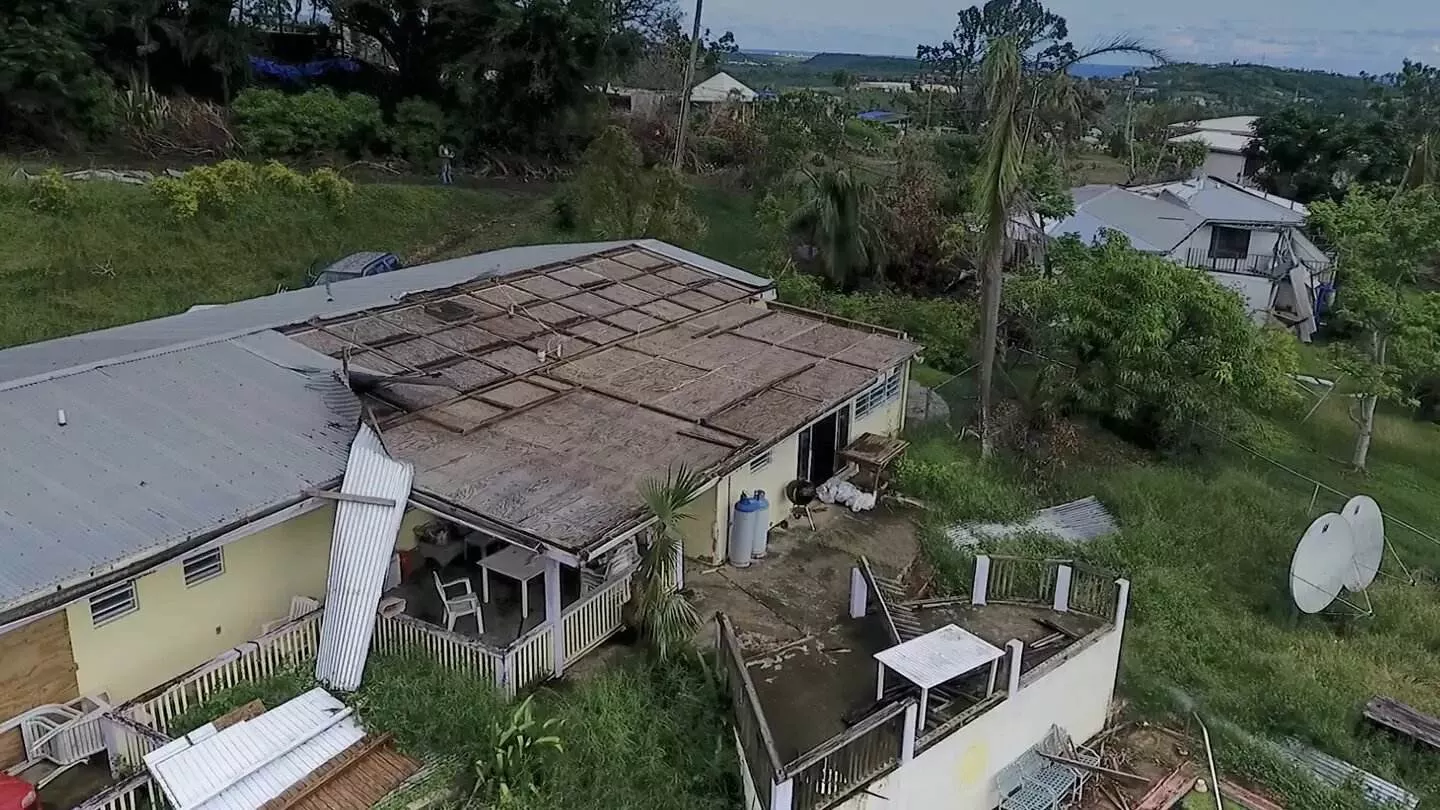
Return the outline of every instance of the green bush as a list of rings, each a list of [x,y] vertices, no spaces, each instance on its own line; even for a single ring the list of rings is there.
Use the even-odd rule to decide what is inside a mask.
[[[924,346],[924,356],[928,365],[952,372],[960,372],[970,365],[971,348],[978,326],[978,310],[973,302],[939,298],[921,298],[882,292],[843,294],[826,291],[817,277],[790,270],[776,277],[779,299],[793,305],[819,310],[844,318],[887,327],[903,332]]]
[[[31,182],[29,192],[29,205],[35,210],[49,213],[60,214],[74,210],[78,195],[72,182],[68,180],[56,169],[49,169],[40,175]]]
[[[288,195],[315,195],[335,209],[342,210],[355,193],[354,184],[329,167],[316,169],[307,176],[272,160],[262,166],[237,160],[226,160],[214,165],[197,167],[186,172],[180,178],[162,177],[152,183],[149,188],[177,221],[192,219],[203,210],[215,216],[224,216],[242,199],[268,191]]]
[[[380,106],[375,98],[361,94],[339,96],[324,88],[291,95],[277,90],[251,88],[239,93],[232,105],[239,141],[251,153],[270,156],[305,155],[336,151],[358,154],[374,144],[384,129]]]
[[[402,100],[395,108],[393,124],[389,131],[390,147],[395,154],[413,163],[428,164],[436,160],[444,134],[445,119],[443,113],[438,105],[420,98]]]

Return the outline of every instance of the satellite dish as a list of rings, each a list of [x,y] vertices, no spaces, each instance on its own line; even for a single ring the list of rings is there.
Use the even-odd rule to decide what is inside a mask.
[[[1353,563],[1347,572],[1343,583],[1346,589],[1352,592],[1362,591],[1372,583],[1376,576],[1383,558],[1385,546],[1383,518],[1380,508],[1374,499],[1362,495],[1350,499],[1343,508],[1341,514],[1352,530],[1354,541]]]
[[[1316,519],[1301,538],[1295,550],[1290,569],[1291,594],[1296,606],[1304,613],[1318,613],[1330,605],[1340,593],[1349,573],[1355,569],[1355,549],[1353,531],[1344,517],[1335,513],[1328,513]]]

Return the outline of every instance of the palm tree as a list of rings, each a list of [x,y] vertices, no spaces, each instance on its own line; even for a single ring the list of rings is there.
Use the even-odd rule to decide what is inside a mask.
[[[790,232],[815,249],[827,275],[843,291],[853,291],[863,275],[884,261],[884,251],[879,232],[874,225],[872,192],[869,186],[854,176],[850,169],[842,167],[816,174],[804,169],[806,197],[790,221]]]
[[[682,465],[671,470],[664,480],[648,479],[641,484],[640,493],[646,509],[654,520],[648,532],[648,545],[642,555],[632,601],[633,620],[659,657],[666,658],[676,649],[685,647],[693,637],[699,625],[699,617],[694,607],[677,588],[678,559],[683,543],[680,533],[680,523],[691,516],[684,510],[697,498],[704,479],[688,467]]]
[[[1021,57],[1013,37],[1001,37],[988,49],[983,65],[986,101],[990,116],[986,129],[984,155],[973,180],[974,209],[981,219],[980,247],[982,287],[981,347],[979,365],[980,408],[979,421],[982,455],[987,457],[993,452],[992,423],[993,380],[1003,279],[1002,267],[1010,229],[1010,221],[1020,189],[1024,147],[1020,105],[1022,86]]]

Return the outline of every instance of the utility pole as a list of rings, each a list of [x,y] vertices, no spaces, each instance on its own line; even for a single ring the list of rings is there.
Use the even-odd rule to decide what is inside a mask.
[[[674,169],[678,172],[682,170],[684,151],[693,89],[694,77],[698,55],[701,32],[701,16],[703,8],[703,0],[696,0],[691,45],[689,59],[685,72],[679,127],[673,162]]]

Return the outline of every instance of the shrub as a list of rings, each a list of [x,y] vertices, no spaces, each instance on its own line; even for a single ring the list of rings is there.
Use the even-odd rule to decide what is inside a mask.
[[[29,204],[33,209],[49,213],[62,214],[73,210],[77,201],[78,195],[72,182],[68,180],[56,169],[49,169],[32,180],[29,191]]]
[[[587,148],[574,184],[567,192],[573,200],[579,224],[596,237],[610,239],[650,237],[681,244],[694,244],[705,233],[706,223],[691,206],[689,190],[681,176],[672,167],[661,165],[647,169],[643,164],[641,150],[630,135],[618,126],[611,126]]]
[[[397,155],[415,163],[428,164],[436,159],[444,133],[445,117],[438,105],[420,98],[402,100],[396,107],[393,124],[389,131],[389,138],[392,151]]]
[[[375,98],[361,94],[338,96],[327,87],[298,94],[289,94],[276,90],[249,88],[238,95],[232,106],[239,139],[246,149],[261,155],[304,155],[335,151],[359,153],[375,142],[384,127],[379,103]]]
[[[175,219],[182,221],[193,218],[203,210],[221,217],[243,198],[268,191],[288,195],[314,195],[336,209],[343,209],[355,192],[354,185],[330,168],[315,169],[308,177],[273,160],[262,166],[236,160],[226,160],[214,165],[197,167],[186,172],[180,178],[162,177],[151,183],[150,188]]]

